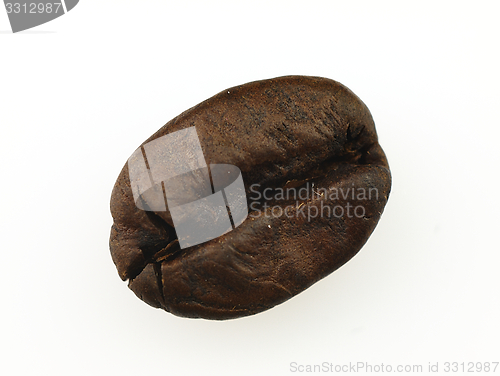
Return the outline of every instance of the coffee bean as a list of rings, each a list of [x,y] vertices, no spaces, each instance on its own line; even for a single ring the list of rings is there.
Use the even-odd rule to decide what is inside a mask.
[[[377,224],[390,192],[391,179],[386,157],[379,145],[372,116],[363,102],[346,87],[332,80],[318,77],[289,76],[249,83],[225,90],[174,118],[141,145],[123,168],[112,192],[111,211],[114,219],[110,241],[111,254],[121,279],[129,281],[129,286],[137,296],[150,305],[180,316],[221,320],[255,314],[282,303],[331,273],[352,258],[365,243]],[[205,229],[221,224],[228,227],[214,238],[203,238]],[[143,181],[151,182],[149,190],[139,188]],[[212,198],[223,205],[212,205]],[[168,177],[156,178],[163,173]]]

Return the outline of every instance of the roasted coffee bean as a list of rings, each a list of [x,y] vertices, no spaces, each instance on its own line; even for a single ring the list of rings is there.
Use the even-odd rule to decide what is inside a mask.
[[[145,141],[134,155],[137,161],[148,155],[148,143],[175,132],[195,129],[204,158],[213,175],[214,165],[232,165],[240,169],[249,214],[241,224],[232,223],[233,230],[211,240],[187,247],[182,246],[186,240],[174,224],[174,207],[159,201],[155,203],[151,198],[192,192],[202,199],[201,186],[181,188],[192,178],[209,175],[208,169],[199,169],[173,188],[168,181],[158,184],[138,200],[134,198],[135,183],[131,185],[130,159],[121,172],[112,193],[111,210],[114,219],[110,241],[111,254],[121,279],[129,281],[129,286],[137,296],[150,305],[180,316],[221,320],[250,315],[266,310],[289,299],[331,273],[352,258],[365,243],[377,224],[390,192],[391,178],[386,158],[379,145],[372,116],[363,102],[346,87],[332,80],[318,77],[289,76],[249,83],[225,90],[176,117]],[[156,146],[155,168],[169,169],[175,164],[183,163],[185,145],[181,141],[178,155],[161,149],[161,144]],[[223,218],[234,209],[224,197],[228,211],[215,213],[213,218]],[[194,211],[175,215],[196,216]],[[144,172],[152,168],[150,159],[148,167],[144,164]]]

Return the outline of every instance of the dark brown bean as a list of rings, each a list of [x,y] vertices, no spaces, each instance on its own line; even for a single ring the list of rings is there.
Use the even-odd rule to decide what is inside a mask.
[[[112,192],[111,209],[114,220],[111,232],[110,245],[112,257],[121,278],[129,281],[129,287],[146,303],[180,316],[213,319],[229,319],[258,313],[285,301],[334,271],[354,256],[364,244],[374,229],[385,206],[390,191],[391,179],[386,158],[378,142],[373,120],[369,111],[362,101],[346,87],[332,80],[318,77],[289,76],[249,83],[225,90],[171,120],[143,144],[180,130],[195,127],[207,165],[214,164],[229,164],[240,168],[249,207],[249,217],[232,231],[204,243],[181,249],[170,210],[146,211],[138,208],[134,201],[127,163],[123,169]],[[281,197],[279,192],[301,192],[303,197]],[[270,200],[256,198],[265,192]],[[162,163],[172,162],[167,157]]]

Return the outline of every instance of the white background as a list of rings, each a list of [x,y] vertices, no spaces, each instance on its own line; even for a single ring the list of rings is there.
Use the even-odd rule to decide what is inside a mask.
[[[372,365],[424,365],[439,363],[441,375],[446,362],[481,362],[500,362],[499,169],[500,2],[494,1],[363,1],[186,2],[114,0],[102,1],[84,0],[65,16],[26,32],[12,35],[6,13],[0,7],[1,247],[0,374],[11,375],[293,375],[293,365],[368,363]],[[393,174],[392,194],[377,228],[360,253],[344,267],[284,304],[255,316],[222,322],[179,318],[141,303],[119,278],[107,248],[110,226],[109,200],[113,184],[126,160],[138,145],[174,116],[226,88],[251,81],[292,74],[315,75],[336,79],[352,89],[370,108]]]

